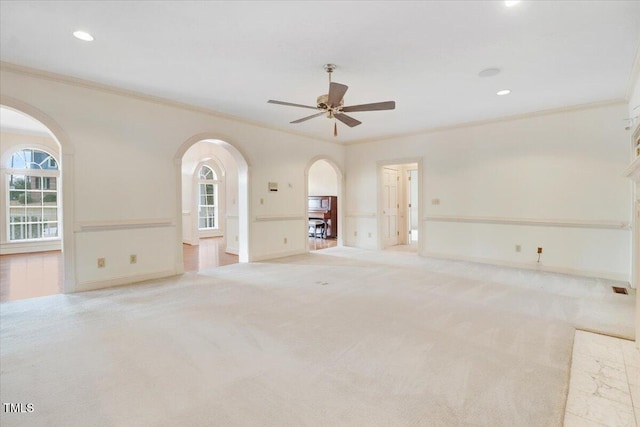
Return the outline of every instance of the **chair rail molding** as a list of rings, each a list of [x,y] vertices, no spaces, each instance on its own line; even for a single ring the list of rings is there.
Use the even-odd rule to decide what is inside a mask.
[[[562,219],[544,219],[522,218],[494,217],[466,216],[444,215],[431,215],[423,218],[423,221],[432,222],[448,222],[489,224],[512,225],[531,226],[554,227],[581,228],[630,230],[632,225],[628,222],[622,221],[598,220]]]
[[[170,218],[160,218],[158,219],[145,219],[129,220],[107,221],[95,221],[77,222],[73,232],[79,233],[101,231],[121,230],[132,229],[151,228],[174,227],[176,222]]]

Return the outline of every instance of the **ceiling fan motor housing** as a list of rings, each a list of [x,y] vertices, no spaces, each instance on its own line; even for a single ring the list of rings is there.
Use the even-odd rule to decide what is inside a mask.
[[[317,107],[320,109],[326,110],[331,108],[331,107],[328,102],[328,94],[320,95],[317,99]],[[334,110],[336,108],[342,107],[344,103],[344,99],[341,99],[339,105],[335,106],[333,106]]]

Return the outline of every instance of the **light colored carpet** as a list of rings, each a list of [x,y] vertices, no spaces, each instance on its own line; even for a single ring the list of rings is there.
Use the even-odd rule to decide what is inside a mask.
[[[561,426],[566,399],[574,327],[631,336],[633,332],[634,298],[610,294],[605,281],[466,263],[421,258],[414,254],[366,251],[350,248],[332,248],[309,254],[260,263],[230,265],[210,271],[115,289],[10,302],[0,305],[1,376],[0,387],[2,402],[34,403],[33,414],[1,414],[2,425],[57,426],[206,426]]]

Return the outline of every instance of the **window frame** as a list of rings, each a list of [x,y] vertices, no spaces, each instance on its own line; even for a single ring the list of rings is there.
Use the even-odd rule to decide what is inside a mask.
[[[6,207],[5,211],[6,225],[6,238],[8,243],[29,243],[61,240],[62,227],[60,195],[61,175],[60,164],[57,158],[47,149],[30,146],[23,146],[10,152],[6,161],[6,167],[2,168],[2,172],[5,176]],[[29,205],[26,196],[24,206],[12,206],[11,194],[17,190],[10,187],[15,176],[30,177],[36,177],[40,179],[40,185],[33,189],[23,189],[25,194],[36,193],[41,194],[40,205]],[[40,163],[51,166],[51,159],[56,163],[56,169],[28,168],[15,168],[9,167],[14,155],[25,150],[44,153],[48,156]],[[12,208],[24,207],[24,215],[21,221],[12,222]],[[27,221],[28,208],[35,209],[40,209],[40,216],[39,221]],[[55,190],[45,189],[42,184],[44,178],[56,178]],[[56,199],[55,206],[46,206],[44,200],[45,194],[55,192]],[[11,228],[21,224],[23,237],[15,239]],[[55,236],[44,236],[45,225],[50,227],[55,226]],[[55,220],[46,220],[45,209],[51,211],[55,210]],[[39,237],[28,237],[35,226],[38,231]]]
[[[197,228],[199,232],[216,231],[220,230],[220,217],[219,219],[220,205],[219,197],[220,185],[219,172],[213,167],[207,164],[203,164],[198,166],[197,173]],[[202,204],[203,197],[202,188],[204,186],[208,186],[211,185],[213,189],[213,204]],[[212,172],[214,179],[201,178],[202,172],[205,168]],[[203,208],[213,210],[213,216],[208,215],[204,217],[201,216],[201,211]],[[213,219],[213,226],[201,227],[201,220],[204,219],[208,222],[211,219]],[[205,189],[205,202],[208,194]]]

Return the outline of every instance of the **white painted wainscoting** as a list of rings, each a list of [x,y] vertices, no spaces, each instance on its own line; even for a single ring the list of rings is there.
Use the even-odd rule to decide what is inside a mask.
[[[177,238],[175,220],[168,218],[139,219],[108,221],[96,221],[78,222],[74,228],[76,255],[76,291],[86,291],[174,275],[179,272],[178,260],[165,248],[173,246]],[[98,258],[105,258],[105,267],[98,267]],[[130,263],[130,255],[136,255],[136,263]]]
[[[425,234],[423,255],[534,269],[618,280],[629,282],[629,260],[626,255],[630,249],[629,231],[631,227],[631,223],[620,221],[565,219],[500,218],[494,217],[433,215],[423,218]],[[540,246],[542,250],[539,263],[537,250]]]
[[[252,239],[251,243],[253,256],[251,261],[258,261],[304,253],[308,251],[308,217],[304,214],[267,214],[263,215],[256,215],[252,224]]]

